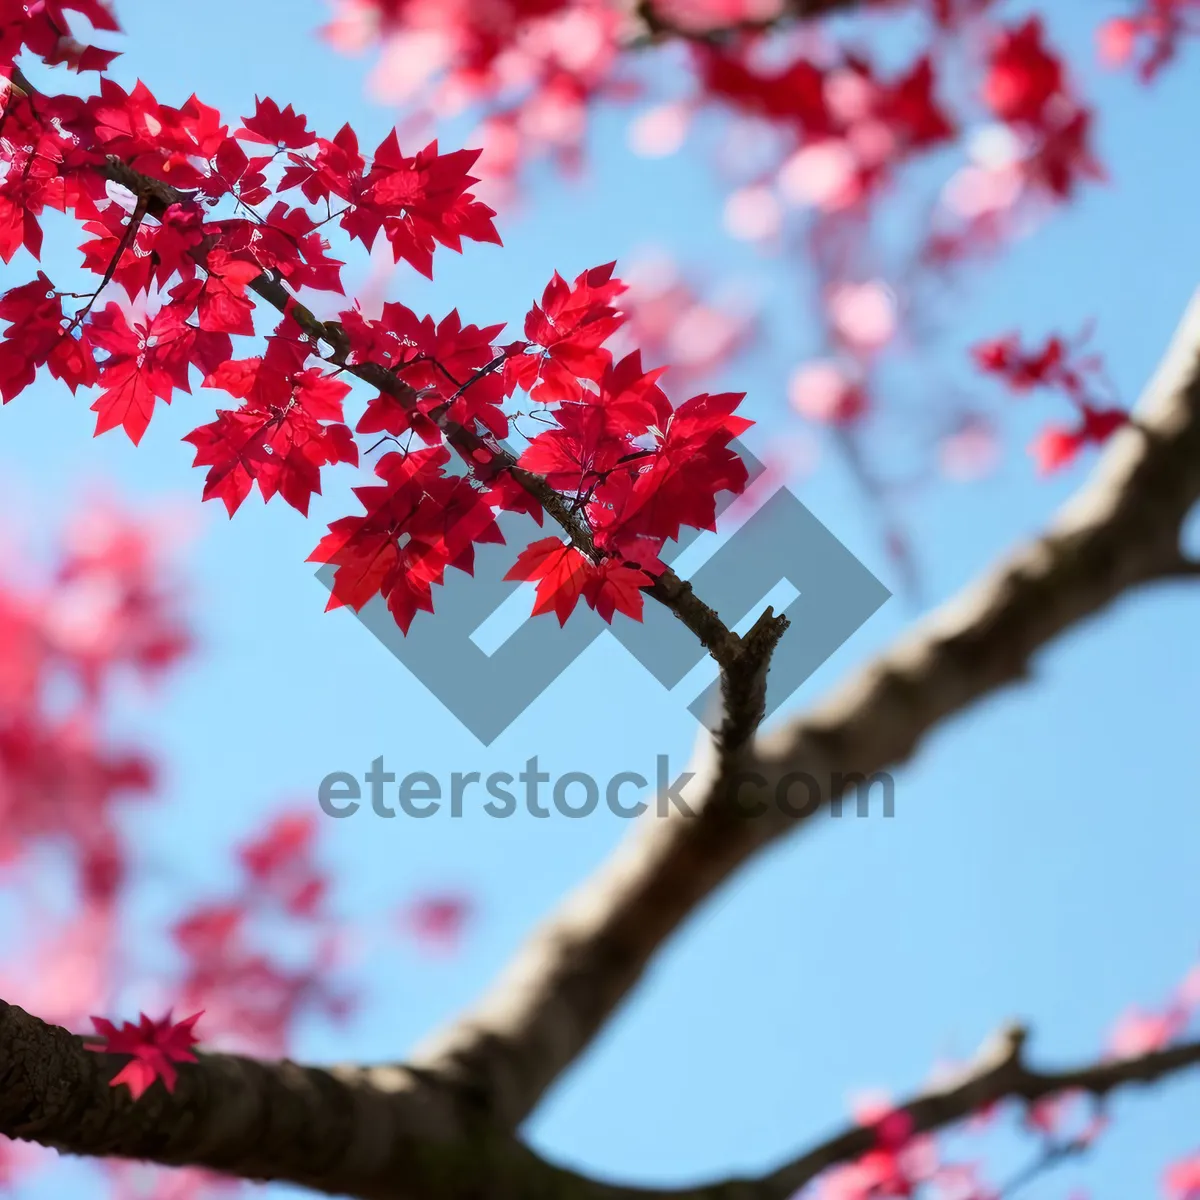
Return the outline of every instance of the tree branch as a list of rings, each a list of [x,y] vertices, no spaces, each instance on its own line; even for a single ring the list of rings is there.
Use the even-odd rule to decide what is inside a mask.
[[[196,1064],[181,1064],[174,1093],[157,1083],[135,1102],[125,1087],[108,1086],[125,1059],[88,1050],[80,1038],[0,1000],[0,1135],[39,1143],[65,1154],[144,1160],[166,1166],[198,1166],[247,1180],[287,1182],[328,1194],[375,1200],[459,1200],[463,1197],[501,1197],[521,1200],[566,1195],[588,1196],[586,1182],[547,1164],[511,1135],[491,1131],[476,1116],[455,1107],[446,1093],[416,1073],[399,1067],[317,1068],[217,1054],[200,1054]]]
[[[667,567],[645,591],[673,612],[698,639],[720,667],[724,717],[717,739],[720,778],[731,779],[740,767],[764,714],[767,674],[774,649],[788,627],[788,619],[767,608],[744,639],[732,630],[694,592],[691,585]],[[543,477],[521,468],[512,453],[494,441],[449,419],[446,405],[431,414],[472,475],[489,479],[507,470],[559,525],[579,551],[595,562],[599,558],[589,527]],[[417,393],[382,363],[350,361],[352,349],[339,322],[322,322],[269,272],[263,271],[247,285],[257,296],[282,314],[289,315],[311,340],[315,354],[380,391],[390,395],[411,412],[418,403]],[[114,155],[108,157],[102,169],[106,177],[131,192],[138,202],[130,229],[147,213],[160,221],[173,205],[193,205],[194,196],[133,168]],[[12,74],[19,93],[29,99],[37,92],[18,68]],[[201,269],[208,271],[209,239],[189,252]],[[128,230],[105,277],[110,278],[133,236]],[[472,1105],[481,1097],[480,1089],[469,1080],[464,1091]],[[454,1087],[463,1085],[459,1072],[453,1074]],[[329,353],[320,353],[320,344],[330,347]]]
[[[981,1050],[974,1063],[953,1078],[897,1106],[911,1118],[913,1134],[933,1133],[1008,1098],[1030,1103],[1070,1093],[1082,1093],[1101,1100],[1118,1087],[1130,1084],[1147,1085],[1200,1063],[1200,1041],[1187,1042],[1132,1058],[1111,1059],[1057,1072],[1038,1071],[1027,1066],[1023,1054],[1028,1037],[1026,1028],[1014,1024],[997,1032]],[[780,1167],[764,1180],[763,1196],[786,1198],[830,1166],[852,1161],[874,1148],[874,1129],[856,1124]]]
[[[827,1168],[856,1159],[874,1147],[875,1130],[856,1124],[758,1179],[730,1179],[677,1189],[646,1189],[591,1179],[545,1161],[511,1135],[454,1112],[443,1093],[414,1071],[398,1067],[325,1069],[203,1053],[196,1064],[182,1064],[173,1094],[157,1083],[135,1103],[125,1088],[108,1086],[122,1058],[88,1051],[80,1038],[0,1001],[0,1135],[41,1143],[64,1154],[138,1159],[168,1166],[198,1166],[253,1181],[294,1183],[322,1193],[374,1200],[658,1200],[784,1200]],[[1016,1026],[1003,1032],[957,1077],[898,1106],[911,1117],[913,1133],[927,1133],[950,1126],[1003,1098],[1030,1102],[1070,1091],[1101,1097],[1127,1083],[1149,1084],[1200,1063],[1200,1042],[1185,1043],[1134,1058],[1099,1062],[1060,1072],[1037,1072],[1023,1064],[1024,1030]]]
[[[665,818],[643,817],[616,853],[529,940],[480,1004],[418,1050],[414,1061],[469,1090],[515,1129],[564,1069],[581,1053],[632,988],[662,943],[753,854],[804,823],[861,779],[908,761],[930,730],[1001,687],[1024,680],[1035,652],[1133,590],[1178,568],[1180,526],[1200,492],[1200,297],[1194,296],[1161,367],[1136,408],[1140,425],[1115,435],[1088,482],[1063,508],[1047,530],[929,616],[822,703],[759,740],[734,766],[702,741],[685,796],[693,817],[672,809]],[[768,803],[762,815],[745,816],[748,784]],[[814,789],[819,792],[806,809],[797,809]],[[798,772],[813,782],[795,790]]]
[[[751,638],[742,639],[667,566],[645,591],[670,610],[696,637],[719,666],[727,716],[720,738],[728,756],[740,751],[752,737],[762,719],[765,697],[765,680],[772,652],[788,626],[787,618],[773,615],[770,608],[761,616]],[[542,476],[520,467],[516,457],[499,443],[449,419],[446,404],[430,414],[473,476],[487,481],[506,470],[567,534],[571,544],[594,563],[603,557],[594,545],[591,530]],[[409,412],[417,408],[418,393],[381,363],[349,361],[351,349],[339,322],[322,322],[272,275],[264,272],[247,284],[259,297],[282,314],[290,315],[314,344],[314,354],[396,399]],[[171,205],[193,203],[193,196],[138,171],[110,155],[104,173],[138,198],[137,214],[148,212],[160,220]],[[207,253],[203,244],[189,252],[200,267],[207,270]],[[124,241],[108,271],[110,275],[124,250]],[[330,346],[329,354],[318,354],[317,342]],[[32,89],[22,75],[18,81],[25,89]]]
[[[775,15],[717,26],[692,28],[665,14],[663,0],[638,0],[634,7],[634,15],[645,32],[629,41],[626,48],[631,50],[673,39],[718,45],[741,36],[764,33],[791,21],[813,20],[859,7],[871,7],[860,0],[780,0],[779,10]]]

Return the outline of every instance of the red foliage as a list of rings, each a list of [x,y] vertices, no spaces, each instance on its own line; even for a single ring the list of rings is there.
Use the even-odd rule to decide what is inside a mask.
[[[1010,335],[975,345],[970,352],[979,370],[999,377],[1014,393],[1025,393],[1039,387],[1062,392],[1075,406],[1078,416],[1076,426],[1070,427],[1055,424],[1047,425],[1030,446],[1030,452],[1042,474],[1051,473],[1069,464],[1084,446],[1102,443],[1130,422],[1128,413],[1107,403],[1103,395],[1106,390],[1102,363],[1097,355],[1081,356],[1078,352],[1087,334],[1070,344],[1057,335],[1049,337],[1039,350],[1022,351],[1018,335]]]
[[[110,1081],[110,1086],[126,1085],[136,1101],[156,1079],[161,1079],[168,1092],[174,1090],[177,1075],[173,1064],[177,1062],[195,1062],[196,1058],[190,1048],[198,1042],[192,1030],[202,1013],[197,1013],[177,1023],[172,1022],[169,1011],[162,1019],[155,1021],[141,1013],[138,1025],[126,1022],[118,1030],[107,1018],[91,1017],[101,1044],[88,1044],[88,1049],[100,1052],[132,1056],[131,1060]]]
[[[1138,73],[1143,82],[1151,81],[1178,56],[1181,41],[1185,36],[1200,32],[1200,4],[1195,0],[1143,0],[1132,15],[1109,18],[1097,31],[1101,57],[1110,66],[1122,66],[1136,61]]]
[[[1164,1172],[1163,1190],[1168,1200],[1197,1200],[1200,1196],[1200,1152],[1175,1162]]]
[[[448,953],[457,949],[474,914],[475,904],[468,896],[456,893],[434,893],[419,897],[404,908],[399,915],[401,927],[413,937],[426,949],[438,953]]]
[[[696,377],[745,345],[749,322],[723,321],[676,279],[658,292],[627,288],[610,261],[567,279],[556,273],[524,318],[522,340],[501,341],[504,324],[464,325],[457,308],[439,320],[388,302],[376,318],[345,300],[319,339],[298,307],[300,290],[345,296],[326,226],[431,278],[436,249],[501,241],[474,172],[490,159],[510,184],[531,152],[549,147],[564,163],[577,163],[592,101],[636,92],[619,73],[628,17],[602,0],[501,0],[497,3],[340,0],[326,36],[347,50],[377,37],[385,46],[378,82],[423,92],[431,112],[467,98],[479,106],[487,150],[404,150],[394,129],[367,155],[349,124],[325,139],[293,107],[264,96],[234,128],[195,95],[173,108],[139,81],[128,93],[104,73],[115,55],[63,33],[73,12],[102,32],[118,28],[103,0],[0,1],[0,75],[15,80],[0,96],[0,260],[40,255],[47,209],[79,222],[81,263],[98,285],[83,298],[55,286],[43,271],[0,295],[0,402],[14,401],[44,369],[71,389],[98,387],[96,435],[120,428],[138,444],[163,403],[194,381],[237,402],[189,432],[206,499],[220,499],[231,518],[254,488],[306,514],[327,468],[349,465],[391,442],[356,495],[364,512],[334,520],[309,559],[335,567],[330,608],[382,599],[405,634],[451,568],[472,572],[476,544],[500,543],[499,511],[525,512],[568,511],[587,537],[548,536],[517,554],[507,578],[537,583],[534,610],[565,621],[582,600],[604,619],[640,619],[666,544],[687,528],[714,529],[719,494],[744,492],[748,474],[729,444],[751,424],[738,414],[742,393],[687,390],[642,362],[681,358]],[[686,50],[695,92],[679,110],[717,109],[768,128],[775,148],[741,188],[742,230],[783,243],[782,201],[808,209],[826,352],[792,376],[793,407],[849,440],[880,411],[874,369],[900,336],[915,284],[891,286],[868,233],[876,211],[905,168],[953,147],[982,111],[992,145],[952,175],[916,266],[938,271],[1010,236],[1019,205],[1063,203],[1104,173],[1091,148],[1094,117],[1037,15],[1009,25],[983,0],[930,0],[928,43],[896,69],[880,69],[866,49],[801,37],[769,43],[763,30],[782,10],[770,0],[666,0],[638,8],[650,34],[664,24],[699,34]],[[74,1007],[107,991],[119,900],[135,855],[115,816],[122,799],[152,792],[155,769],[146,755],[107,743],[103,703],[120,677],[154,678],[180,660],[190,644],[150,538],[132,522],[95,513],[43,587],[0,589],[0,860],[11,863],[46,842],[68,849],[81,910],[41,947],[40,980],[48,1001]],[[205,1012],[207,1041],[278,1055],[304,1014],[345,1015],[352,1001],[329,981],[346,952],[311,812],[284,811],[236,850],[237,880],[231,891],[192,902],[170,929],[179,969],[166,983],[178,1007]],[[1046,426],[1031,449],[1041,471],[1055,471],[1129,422],[1104,385],[1100,359],[1055,335],[1031,351],[1013,334],[974,347],[974,364],[1013,392],[1058,391],[1074,406],[1075,424]],[[948,1163],[907,1113],[884,1106],[858,1116],[873,1133],[869,1151],[817,1180],[817,1194],[840,1200],[909,1196],[928,1184],[970,1200],[996,1197],[974,1163]],[[193,1061],[195,1017],[95,1024],[102,1051],[131,1058],[112,1080],[138,1099],[157,1078],[173,1090],[177,1063]],[[1148,0],[1102,27],[1104,57],[1155,77],[1191,30],[1197,0]],[[1192,1024],[1200,997],[1194,973],[1161,1013],[1127,1012],[1111,1035],[1115,1055],[1169,1047]],[[402,914],[406,929],[428,947],[457,946],[474,907],[464,895],[423,896]],[[14,68],[19,54],[101,77],[94,94],[28,96]],[[1076,1097],[1042,1099],[1022,1115],[1026,1133],[1063,1138]],[[234,359],[232,337],[262,333],[260,301],[282,289],[288,301],[259,355]],[[955,95],[954,33],[983,51],[983,78],[969,96]],[[1200,1200],[1200,1157],[1174,1163],[1163,1181],[1168,1200]],[[355,369],[371,365],[397,381],[347,417]],[[497,444],[515,431],[526,440],[515,467]],[[178,202],[148,203],[155,182],[177,188]],[[211,1183],[192,1172],[179,1176],[181,1197]],[[1104,1127],[1094,1116],[1072,1135],[1087,1145]],[[302,948],[286,958],[276,947],[282,930]],[[689,313],[701,332],[676,336]]]

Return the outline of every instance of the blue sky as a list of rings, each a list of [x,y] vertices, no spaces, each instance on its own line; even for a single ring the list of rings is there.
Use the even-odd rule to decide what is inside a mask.
[[[562,1081],[527,1129],[539,1149],[589,1170],[654,1183],[765,1169],[843,1122],[853,1090],[916,1087],[937,1057],[968,1054],[1000,1021],[1016,1015],[1034,1023],[1033,1054],[1049,1065],[1093,1054],[1127,1003],[1156,1004],[1197,956],[1200,902],[1195,594],[1178,584],[1130,600],[1073,632],[1036,661],[1032,681],[946,723],[896,777],[896,817],[828,822],[774,849],[720,892],[679,933],[592,1050]],[[325,595],[304,561],[325,521],[355,509],[345,487],[332,486],[308,522],[286,507],[250,500],[231,522],[209,504],[187,561],[203,651],[161,702],[129,707],[123,719],[160,748],[167,777],[162,804],[136,813],[139,846],[182,887],[218,884],[229,849],[283,799],[310,800],[329,771],[363,772],[379,754],[394,771],[516,771],[535,753],[550,773],[648,771],[660,753],[683,767],[695,733],[692,718],[610,639],[601,639],[495,743],[484,749],[346,613],[323,614]],[[1018,325],[1034,336],[1097,318],[1097,339],[1123,399],[1133,398],[1159,356],[1198,278],[1200,159],[1194,152],[1200,78],[1177,67],[1149,94],[1090,65],[1091,27],[1107,10],[1079,0],[1055,7],[1052,26],[1101,108],[1100,151],[1114,178],[968,284],[930,361],[966,387],[963,346]],[[344,912],[371,928],[399,901],[423,889],[462,886],[480,897],[481,917],[459,958],[432,964],[401,943],[380,943],[369,965],[367,1007],[350,1030],[304,1029],[295,1056],[318,1060],[396,1057],[478,995],[534,924],[618,843],[627,823],[599,812],[586,821],[516,817],[380,821],[365,810],[325,830]],[[433,285],[398,272],[390,296],[438,317],[455,305],[475,322],[517,321],[556,268],[566,275],[654,244],[720,275],[749,275],[772,306],[776,348],[719,381],[749,392],[750,446],[799,428],[783,399],[787,369],[815,346],[794,280],[720,231],[721,190],[700,157],[634,161],[623,145],[626,113],[595,122],[590,183],[577,188],[538,171],[527,212],[500,225],[506,245],[438,255]],[[203,6],[124,0],[119,11],[130,41],[114,75],[128,85],[136,72],[168,104],[194,91],[230,117],[252,111],[254,92],[294,103],[325,134],[349,119],[369,147],[387,130],[390,115],[362,98],[363,63],[334,57],[311,34],[325,14],[316,0],[211,0]],[[0,412],[0,495],[41,538],[94,479],[149,507],[173,498],[196,509],[202,480],[179,438],[211,413],[205,397],[177,396],[136,450],[117,432],[93,441],[87,402],[42,381]],[[1041,482],[1020,450],[1053,405],[996,399],[1010,448],[992,479],[931,489],[905,513],[931,602],[950,594],[1004,549],[1037,529],[1083,477],[1088,463]],[[1059,1197],[1084,1180],[1097,1200],[1154,1195],[1163,1161],[1200,1145],[1195,1079],[1117,1101],[1118,1121],[1093,1159],[1032,1184],[1028,1197]],[[810,509],[893,587],[869,514],[831,457],[796,489]],[[793,697],[792,711],[815,699],[912,620],[913,606],[893,599]],[[130,919],[151,928],[184,897],[161,880],[143,889]],[[29,1185],[28,1196],[85,1195],[74,1167]],[[32,269],[23,254],[0,275],[23,283]],[[50,234],[46,269],[71,259]]]

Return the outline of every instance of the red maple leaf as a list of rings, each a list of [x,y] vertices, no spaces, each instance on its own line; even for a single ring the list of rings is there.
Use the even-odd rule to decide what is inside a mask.
[[[1014,29],[999,31],[991,51],[983,92],[986,103],[1003,120],[1040,124],[1043,112],[1051,97],[1063,93],[1064,75],[1061,60],[1044,45],[1042,21],[1035,15]]]
[[[640,351],[634,351],[608,367],[598,381],[599,395],[584,394],[584,400],[602,407],[628,434],[635,436],[666,427],[670,420],[673,410],[670,402],[658,383],[668,368],[662,366],[645,373],[642,368]]]
[[[270,155],[250,159],[234,138],[228,138],[221,144],[211,162],[211,169],[200,189],[204,196],[214,199],[227,195],[235,195],[246,204],[255,205],[268,198],[270,194],[264,170],[272,161]]]
[[[693,50],[705,90],[754,115],[792,124],[812,138],[832,133],[833,123],[826,98],[824,72],[802,56],[780,69],[771,69],[753,62],[745,52],[697,44]]]
[[[935,84],[933,59],[924,54],[914,64],[910,71],[889,87],[883,90],[877,106],[877,115],[908,150],[926,149],[954,137],[955,128],[951,120],[939,106],[933,93]]]
[[[240,259],[251,259],[260,269],[277,271],[293,289],[305,286],[338,293],[343,292],[340,277],[341,261],[328,257],[329,244],[317,231],[317,225],[304,208],[291,208],[279,200],[262,221],[238,219],[219,222],[222,249]]]
[[[610,263],[582,272],[571,286],[556,272],[543,294],[541,305],[535,304],[526,316],[524,328],[527,340],[545,349],[541,358],[512,359],[526,374],[519,380],[520,386],[527,387],[533,399],[546,403],[582,399],[584,392],[579,377],[598,381],[611,362],[611,354],[600,347],[626,320],[611,303],[625,288],[624,283],[611,277],[616,263]]]
[[[195,330],[185,321],[191,307],[176,302],[163,307],[152,317],[141,318],[131,327],[125,314],[117,304],[111,303],[100,313],[93,315],[88,324],[89,336],[96,345],[111,352],[101,369],[99,383],[103,390],[91,407],[97,414],[96,436],[119,426],[123,427],[135,446],[141,439],[150,421],[156,398],[170,402],[174,388],[189,392],[188,369]]]
[[[232,257],[226,250],[216,249],[208,255],[206,265],[208,273],[198,304],[199,328],[204,331],[253,336],[254,330],[252,316],[253,304],[246,296],[246,286],[263,272],[255,263]]]
[[[289,153],[289,165],[283,175],[278,190],[283,191],[298,186],[311,204],[325,201],[335,196],[355,204],[362,189],[362,177],[366,163],[359,150],[358,139],[348,122],[341,128],[332,141],[322,138],[315,139],[318,149],[315,158],[295,153]]]
[[[37,368],[48,363],[51,375],[66,382],[73,393],[81,386],[91,386],[97,381],[98,371],[86,330],[77,339],[64,333],[62,299],[44,273],[40,272],[35,280],[10,290],[0,298],[0,319],[11,322],[0,345],[0,401],[7,403],[34,381]]]
[[[99,1045],[89,1043],[86,1048],[98,1052],[134,1056],[110,1082],[110,1086],[127,1085],[134,1100],[138,1099],[156,1079],[161,1079],[168,1091],[174,1091],[177,1075],[172,1063],[198,1061],[190,1048],[198,1042],[192,1030],[202,1011],[182,1021],[173,1024],[170,1011],[160,1021],[153,1021],[143,1013],[137,1025],[125,1021],[119,1030],[106,1019],[93,1016],[91,1020],[103,1043]]]
[[[1022,350],[1019,335],[1009,334],[1003,337],[984,341],[971,347],[971,355],[981,370],[1001,377],[1013,391],[1025,392],[1037,386],[1053,386],[1060,383],[1070,385],[1075,377],[1073,373],[1066,373],[1067,345],[1063,338],[1056,335],[1047,338],[1041,349],[1026,352]]]
[[[685,401],[672,415],[654,454],[641,463],[630,488],[621,492],[596,491],[599,504],[610,500],[627,530],[657,538],[677,538],[682,525],[711,530],[716,526],[716,495],[725,490],[738,495],[749,481],[745,464],[727,444],[753,423],[733,413],[745,394],[729,393],[716,395],[702,394]]]
[[[584,595],[587,602],[605,622],[611,624],[614,613],[618,611],[637,621],[642,621],[644,608],[644,589],[653,583],[652,577],[639,567],[632,566],[614,559],[606,559],[596,567],[584,584]]]
[[[255,96],[255,116],[243,118],[243,125],[232,135],[236,139],[297,150],[307,148],[315,142],[315,136],[307,127],[306,117],[295,113],[293,106],[289,103],[282,111],[271,98],[261,99]]]
[[[1080,107],[1044,131],[1038,148],[1022,162],[1021,169],[1031,185],[1043,187],[1059,200],[1069,199],[1079,181],[1087,179],[1105,181],[1107,173],[1088,145],[1093,113]]]
[[[543,476],[553,488],[582,494],[612,471],[633,451],[633,444],[614,421],[611,412],[603,405],[570,403],[555,410],[559,426],[539,434],[522,453],[518,464],[524,469]]]
[[[160,104],[140,80],[128,94],[108,76],[101,78],[100,93],[84,103],[94,122],[93,131],[97,144],[106,153],[118,156],[135,169],[185,189],[202,187],[208,173],[203,165],[213,157],[228,134],[217,110],[203,104],[193,94],[179,110]]]
[[[197,265],[188,253],[204,239],[200,212],[173,204],[158,223],[141,223],[131,248],[123,254],[113,270],[112,279],[132,298],[149,291],[152,283],[162,288],[173,275],[179,274],[183,280],[193,279]],[[128,217],[120,207],[113,205],[98,220],[86,222],[83,228],[94,237],[79,247],[84,256],[83,267],[103,276],[117,255],[126,232]]]
[[[581,596],[592,569],[592,564],[573,546],[555,537],[549,537],[532,543],[523,550],[504,579],[515,581],[537,581],[537,587],[533,615],[554,611],[561,625],[565,624]]]
[[[261,881],[305,858],[311,849],[316,835],[316,825],[311,813],[284,813],[274,820],[263,835],[240,849],[239,856],[243,865],[253,878]]]
[[[1083,402],[1080,406],[1080,422],[1074,429],[1055,424],[1046,426],[1030,445],[1029,452],[1034,459],[1040,474],[1050,474],[1070,464],[1083,448],[1090,444],[1102,444],[1118,430],[1129,424],[1129,413],[1119,409],[1095,408]]]
[[[5,130],[5,159],[7,168],[4,179],[0,183],[0,258],[7,264],[23,244],[35,259],[40,257],[43,234],[37,218],[46,207],[62,210],[66,207],[65,183],[61,176],[58,148],[52,140],[44,136],[41,126],[31,121],[26,133],[17,128],[20,109],[8,102],[4,115],[10,127]]]
[[[260,836],[240,849],[239,856],[242,866],[254,882],[255,887],[280,899],[287,911],[296,916],[314,915],[328,890],[328,881],[312,860],[317,830],[315,817],[308,811],[291,811],[277,815]]]
[[[504,579],[518,581],[537,581],[538,585],[532,615],[553,611],[563,626],[581,597],[610,625],[615,611],[620,611],[635,620],[642,620],[644,599],[641,589],[653,583],[651,576],[640,568],[610,558],[595,565],[574,547],[552,537],[529,544]]]
[[[508,436],[508,420],[500,406],[504,396],[504,374],[494,368],[502,364],[491,343],[504,326],[463,326],[458,311],[454,309],[435,327],[432,317],[419,318],[402,304],[386,303],[380,319],[368,322],[352,309],[339,315],[357,360],[387,364],[406,383],[420,393],[417,399],[407,403],[385,393],[370,401],[356,429],[359,433],[386,432],[395,437],[412,428],[428,444],[435,444],[441,436],[430,414],[441,408],[450,422],[470,428],[474,420],[481,421],[496,438]]]
[[[463,150],[441,155],[435,140],[412,158],[402,155],[394,129],[376,149],[371,169],[353,196],[354,206],[342,216],[341,225],[351,237],[360,239],[369,250],[381,228],[391,245],[396,263],[404,259],[423,275],[432,279],[432,256],[436,242],[460,252],[463,238],[500,245],[500,239],[493,223],[494,211],[474,198],[468,189],[477,180],[467,173],[481,151]]]
[[[358,448],[343,421],[342,403],[351,387],[316,368],[303,368],[310,347],[295,336],[300,331],[288,317],[270,339],[265,357],[223,362],[205,380],[205,386],[219,388],[247,402],[238,410],[218,410],[216,420],[192,431],[183,439],[197,448],[193,466],[209,466],[202,499],[220,498],[231,517],[256,483],[266,503],[276,494],[306,516],[312,495],[321,493],[320,468],[342,462],[358,464]]]
[[[364,515],[342,518],[329,525],[329,531],[307,561],[334,564],[337,568],[327,609],[348,605],[358,611],[377,594],[382,595],[402,631],[407,632],[417,611],[432,611],[432,585],[441,584],[449,566],[472,573],[474,543],[504,543],[490,504],[466,478],[446,476],[442,471],[451,454],[443,445],[408,453],[396,452],[383,456],[375,469],[384,484],[353,489],[366,511]]]

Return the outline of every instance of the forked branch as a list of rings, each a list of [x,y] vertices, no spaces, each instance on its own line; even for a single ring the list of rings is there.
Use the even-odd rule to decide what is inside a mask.
[[[638,981],[651,957],[718,887],[759,850],[811,820],[844,792],[844,781],[893,768],[909,759],[926,736],[946,720],[1004,686],[1024,680],[1038,650],[1142,585],[1179,575],[1181,525],[1200,493],[1200,293],[1192,301],[1157,374],[1137,405],[1138,425],[1115,436],[1090,478],[1041,536],[1020,548],[857,672],[827,700],[763,736],[734,764],[702,742],[685,797],[692,816],[676,811],[656,819],[653,806],[609,860],[534,933],[480,1004],[419,1050],[416,1061],[478,1095],[494,1116],[515,1129],[583,1050]],[[802,775],[822,792],[802,818],[778,799]],[[768,801],[761,815],[745,816],[751,788]]]

